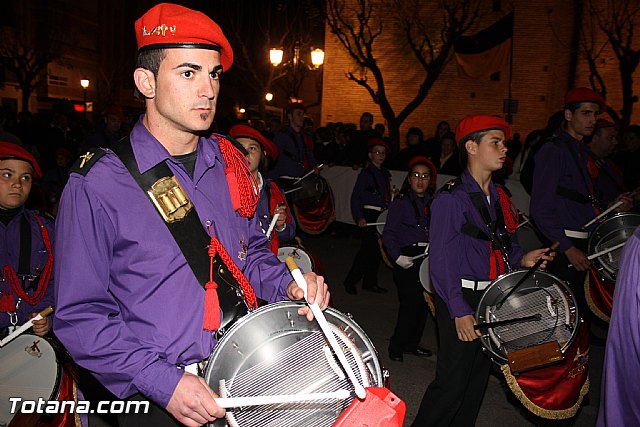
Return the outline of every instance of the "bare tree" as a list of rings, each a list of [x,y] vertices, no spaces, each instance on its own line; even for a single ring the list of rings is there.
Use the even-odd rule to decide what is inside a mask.
[[[400,139],[399,127],[419,105],[420,106],[452,57],[454,42],[471,28],[479,15],[480,2],[467,0],[441,0],[439,4],[440,20],[427,17],[424,11],[429,9],[427,0],[388,0],[385,9],[396,11],[391,14],[378,12],[377,8],[383,3],[379,0],[327,0],[328,26],[355,63],[356,69],[347,72],[347,78],[366,89],[374,102],[379,105],[381,113],[388,123],[390,135],[394,144],[398,144]],[[396,113],[388,98],[384,73],[380,66],[376,56],[375,41],[385,31],[396,31],[399,40],[403,41],[424,72],[424,76],[413,98]]]
[[[25,41],[11,32],[5,30],[0,43],[0,63],[7,70],[14,74],[22,92],[22,112],[29,112],[29,101],[31,94],[38,86],[41,82],[41,78],[46,70],[49,63],[60,57],[62,53],[61,44],[56,42],[51,37],[47,40],[40,40],[30,43]]]
[[[581,49],[589,66],[590,74],[589,80],[594,89],[606,97],[607,93],[607,86],[601,74],[600,60],[606,47],[610,47],[618,63],[622,96],[622,107],[618,112],[608,105],[608,112],[615,121],[622,127],[628,126],[631,120],[634,104],[639,101],[633,90],[633,76],[640,63],[640,44],[636,41],[635,28],[640,25],[640,5],[637,1],[617,0],[588,0],[588,13],[583,26]],[[603,41],[601,35],[605,36]]]

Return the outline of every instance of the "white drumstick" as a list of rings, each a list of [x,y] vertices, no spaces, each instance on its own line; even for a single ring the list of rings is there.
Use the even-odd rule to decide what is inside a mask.
[[[385,222],[375,222],[371,223],[366,223],[365,227],[366,226],[373,226],[384,225],[387,223]]]
[[[350,396],[350,392],[345,389],[340,389],[333,392],[300,394],[278,395],[254,396],[215,398],[216,403],[223,408],[233,408],[251,406],[287,403],[294,403],[310,401],[325,400],[345,400]]]
[[[598,220],[606,215],[623,204],[623,200],[619,200],[619,201],[615,203],[607,209],[587,223],[581,227],[584,229],[588,227]]]
[[[303,189],[303,187],[296,187],[289,190],[285,191],[284,192],[285,195],[299,190]]]
[[[622,242],[624,243],[621,243],[601,251],[588,256],[587,257],[588,260],[591,260],[597,258],[606,254],[613,251],[623,247],[626,243],[627,242]],[[568,267],[572,267],[572,264],[568,264]]]
[[[307,302],[321,329],[328,341],[330,345],[348,376],[354,387],[356,395],[363,400],[366,396],[366,392],[364,388],[358,381],[344,353],[329,326],[324,314],[317,303],[309,304],[307,299]],[[285,261],[297,285],[304,291],[305,301],[307,298],[307,283],[293,258],[290,255]]]
[[[275,213],[271,221],[267,231],[266,233],[266,237],[269,239],[277,221],[279,216],[279,213]]]
[[[529,222],[529,218],[528,217],[524,219],[526,220],[524,221],[517,226],[516,228],[519,228],[523,226]]]
[[[33,321],[42,319],[46,317],[53,312],[53,307],[48,307],[39,313],[33,318],[29,320],[19,327],[13,332],[0,341],[0,347],[1,347],[7,344],[15,338],[33,326]]]
[[[296,184],[303,180],[312,174],[315,173],[315,168],[314,169],[310,171],[306,174],[303,176],[299,178],[294,181],[294,184]],[[320,169],[323,167],[323,164],[319,164],[316,168],[319,170]]]

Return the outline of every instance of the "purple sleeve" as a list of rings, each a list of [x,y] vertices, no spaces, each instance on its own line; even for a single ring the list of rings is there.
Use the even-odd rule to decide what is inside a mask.
[[[391,204],[389,208],[385,226],[384,225],[383,238],[383,242],[386,249],[394,262],[401,254],[401,247],[397,239],[399,235],[403,212],[401,199],[395,199]]]
[[[365,190],[367,177],[363,169],[359,174],[355,183],[354,187],[352,191],[351,200],[351,209],[352,215],[357,225],[359,219],[364,218],[364,209],[363,207],[364,203],[362,200],[362,195]]]
[[[56,334],[78,364],[88,369],[111,391],[120,398],[125,398],[139,391],[161,406],[165,408],[184,372],[165,360],[164,356],[148,348],[125,324],[117,302],[108,291],[110,280],[110,267],[115,231],[110,219],[99,202],[83,184],[80,177],[72,175],[61,199],[60,212],[56,225],[55,267],[56,289],[56,312],[53,320]]]
[[[531,198],[530,205],[530,212],[541,232],[550,240],[560,242],[559,250],[563,252],[573,246],[571,240],[565,236],[563,227],[557,211],[558,203],[556,191],[563,168],[563,157],[554,143],[550,142],[543,145],[536,155]]]
[[[460,317],[474,313],[474,311],[465,300],[462,293],[461,278],[459,266],[460,258],[459,254],[465,250],[464,241],[465,237],[460,230],[465,221],[463,212],[464,207],[452,193],[441,192],[436,197],[432,205],[430,229],[430,272],[434,287],[436,291],[446,304],[451,318]]]

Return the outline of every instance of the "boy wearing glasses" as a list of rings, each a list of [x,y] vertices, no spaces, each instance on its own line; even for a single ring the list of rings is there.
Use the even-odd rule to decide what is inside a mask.
[[[436,315],[440,341],[435,380],[428,386],[412,427],[462,425],[474,425],[481,405],[491,368],[491,361],[484,355],[479,341],[480,333],[474,329],[475,321],[474,312],[486,288],[500,275],[520,266],[531,267],[540,258],[544,258],[543,269],[552,256],[545,254],[549,248],[540,249],[524,254],[514,235],[517,225],[517,216],[506,193],[491,180],[492,172],[500,169],[505,162],[507,149],[505,143],[511,133],[510,125],[496,116],[475,115],[464,118],[456,127],[456,138],[462,155],[461,162],[467,166],[460,177],[447,183],[436,195],[432,204],[430,228],[430,266],[431,280],[436,291]]]
[[[420,279],[420,270],[424,256],[428,252],[429,230],[429,210],[436,182],[436,168],[426,157],[416,156],[408,162],[409,171],[400,191],[401,195],[393,200],[390,206],[383,234],[383,243],[388,253],[395,262],[393,269],[393,278],[397,289],[399,304],[398,315],[394,333],[390,340],[389,355],[391,360],[403,362],[403,353],[409,353],[423,357],[430,357],[433,352],[419,346],[427,318],[427,304],[423,296],[423,289]]]
[[[354,186],[351,198],[351,211],[357,226],[361,228],[361,247],[354,260],[350,270],[344,282],[345,290],[350,294],[357,294],[356,285],[363,278],[363,290],[379,293],[387,293],[386,289],[379,286],[377,274],[381,258],[381,254],[378,248],[378,238],[375,227],[367,227],[367,223],[375,222],[382,211],[387,209],[391,196],[390,185],[391,175],[389,171],[382,166],[390,147],[379,137],[373,137],[368,140],[368,156],[371,163],[361,171]]]

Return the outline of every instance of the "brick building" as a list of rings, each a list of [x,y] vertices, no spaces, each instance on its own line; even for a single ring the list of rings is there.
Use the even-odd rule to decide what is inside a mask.
[[[515,16],[513,44],[513,65],[512,98],[518,101],[518,111],[513,117],[514,132],[520,132],[523,138],[533,129],[544,127],[550,114],[562,108],[564,93],[573,86],[589,86],[588,66],[577,48],[578,30],[584,28],[587,10],[581,11],[577,6],[588,2],[557,0],[542,0],[538,1],[514,0]],[[404,122],[400,131],[402,141],[409,127],[416,126],[421,128],[427,137],[432,136],[439,120],[448,120],[453,127],[466,114],[503,114],[503,101],[508,98],[509,82],[508,65],[501,71],[499,80],[484,79],[474,80],[458,76],[456,61],[452,58],[424,101]],[[345,77],[346,72],[354,69],[353,63],[328,27],[325,42],[325,55],[321,120],[322,124],[339,121],[357,123],[362,112],[369,111],[373,113],[375,122],[383,122],[382,114],[365,89]],[[375,56],[384,75],[386,89],[396,114],[408,103],[424,77],[422,69],[410,52],[402,49],[391,23],[382,19],[383,31],[374,47]],[[617,69],[618,63],[608,48],[603,53],[598,65],[607,85],[608,92],[607,101],[617,111],[622,107],[620,77]],[[483,15],[470,33],[474,34],[504,16],[511,8],[503,1],[502,7]],[[640,123],[640,108],[636,105],[631,123]],[[636,38],[640,44],[640,36],[636,32]]]

